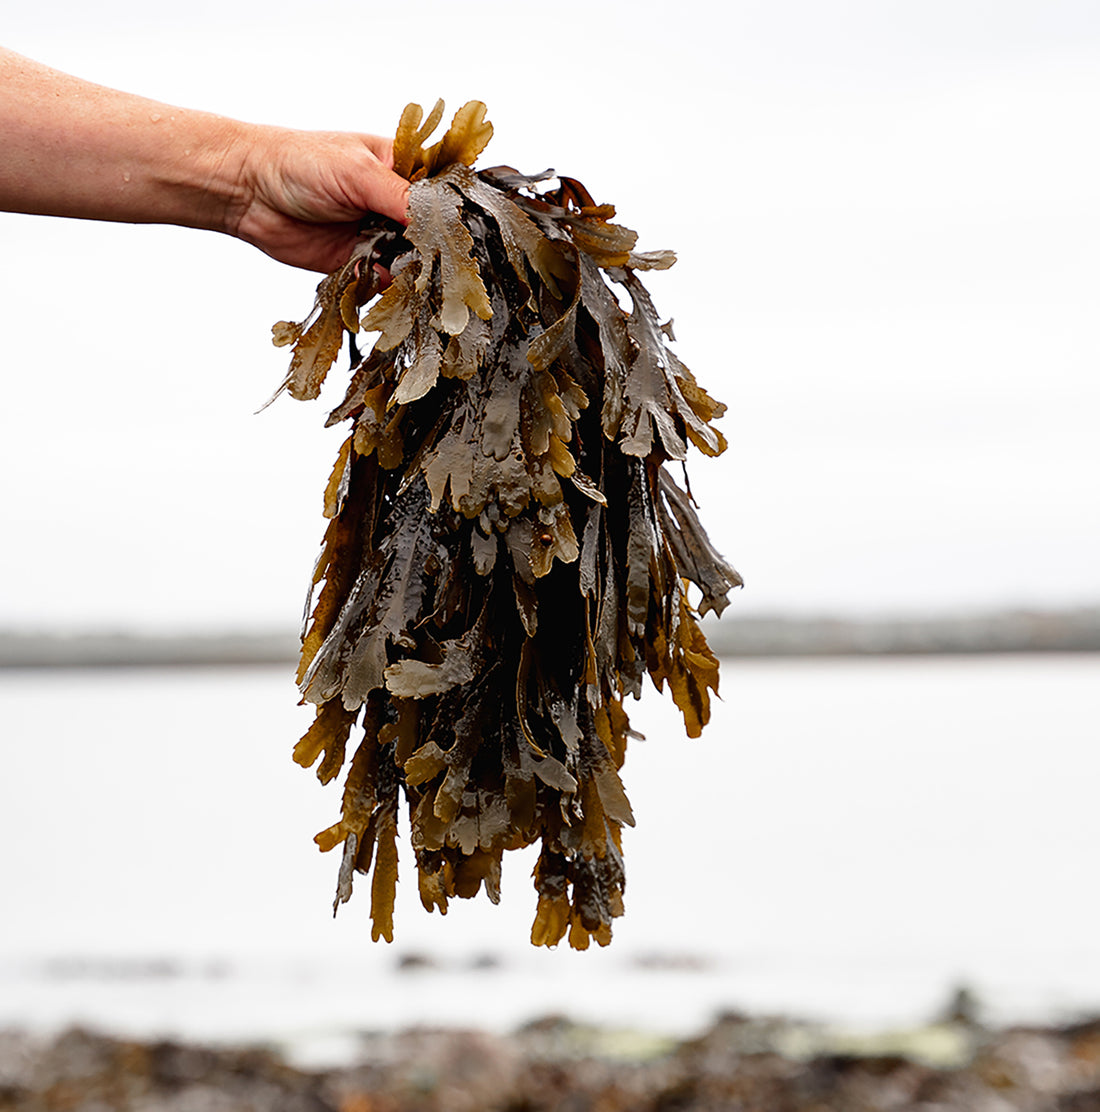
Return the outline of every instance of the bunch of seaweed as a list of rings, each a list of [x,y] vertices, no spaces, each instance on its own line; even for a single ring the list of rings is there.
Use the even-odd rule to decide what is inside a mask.
[[[711,421],[724,413],[675,354],[638,272],[671,266],[672,252],[637,253],[635,237],[575,179],[471,167],[493,133],[480,101],[464,105],[441,140],[424,146],[442,117],[442,101],[425,120],[417,104],[404,109],[394,144],[395,170],[411,181],[407,228],[381,218],[367,223],[349,263],[321,281],[310,317],[273,326],[276,345],[294,345],[284,388],[297,399],[313,399],[349,335],[351,382],[327,423],[351,422],[323,497],[327,528],[307,604],[298,681],[304,702],[317,704],[316,718],[293,754],[326,784],[340,773],[356,730],[340,821],[316,836],[322,851],[343,846],[334,910],[351,896],[354,874],[371,875],[372,937],[392,941],[399,797],[406,796],[422,903],[445,914],[450,897],[499,896],[503,851],[542,842],[533,877],[539,900],[531,937],[534,944],[606,945],[623,906],[622,826],[635,821],[619,776],[631,730],[623,699],[639,696],[646,672],[660,690],[667,682],[690,736],[699,736],[718,685],[718,664],[696,622],[699,614],[723,609],[740,578],[707,541],[690,495],[664,466],[684,459],[690,443],[711,457],[726,447]],[[363,331],[381,334],[364,357],[355,340]],[[687,597],[689,580],[702,596],[694,608]],[[625,311],[609,282],[623,290]]]

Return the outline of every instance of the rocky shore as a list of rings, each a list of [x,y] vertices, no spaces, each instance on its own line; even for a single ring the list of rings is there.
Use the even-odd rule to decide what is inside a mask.
[[[983,1029],[962,1011],[940,1023],[914,1031],[863,1038],[786,1021],[724,1016],[702,1035],[682,1042],[581,1027],[555,1017],[533,1023],[508,1036],[458,1030],[414,1030],[389,1034],[362,1034],[353,1062],[334,1068],[301,1068],[273,1048],[230,1048],[125,1040],[74,1028],[53,1038],[0,1031],[0,1110],[7,1112],[743,1112],[874,1112],[908,1109],[935,1112],[1096,1112],[1100,1109],[1100,1020],[1053,1028]]]

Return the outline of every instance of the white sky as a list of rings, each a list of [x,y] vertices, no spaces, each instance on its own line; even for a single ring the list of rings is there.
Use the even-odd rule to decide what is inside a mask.
[[[391,131],[406,101],[485,99],[497,132],[482,161],[572,173],[639,231],[643,248],[676,248],[680,264],[649,282],[660,312],[675,319],[679,354],[732,410],[723,424],[733,447],[720,462],[696,459],[690,473],[713,537],[748,579],[738,610],[886,610],[1100,602],[1100,338],[1096,324],[1100,292],[1100,7],[1091,2],[742,0],[724,5],[590,2],[584,12],[502,3],[195,2],[169,6],[106,1],[23,6],[4,17],[3,43],[64,70],[173,103],[292,126]],[[7,389],[0,417],[0,625],[284,626],[296,620],[321,531],[320,493],[342,432],[322,429],[326,408],[284,400],[254,416],[283,373],[286,355],[269,346],[270,323],[306,314],[316,280],[225,238],[177,229],[123,227],[0,214],[0,293]]]

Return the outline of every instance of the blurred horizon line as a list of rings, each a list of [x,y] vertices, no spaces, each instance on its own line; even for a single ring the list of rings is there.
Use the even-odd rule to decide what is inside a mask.
[[[732,620],[703,619],[703,629],[714,652],[721,657],[799,657],[1071,652],[1100,652],[1100,605],[1054,609],[1011,609],[960,611],[923,616],[858,616],[818,613],[754,614]],[[38,629],[0,628],[0,669],[128,667],[215,667],[293,664],[297,659],[301,642],[291,629],[213,629],[192,632],[109,629],[62,630],[47,627]]]

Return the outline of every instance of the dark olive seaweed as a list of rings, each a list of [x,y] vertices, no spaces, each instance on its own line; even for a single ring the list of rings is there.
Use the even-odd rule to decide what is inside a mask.
[[[555,189],[506,167],[471,169],[493,132],[480,102],[470,102],[438,143],[423,146],[443,114],[406,107],[396,134],[395,169],[411,181],[407,229],[385,220],[367,222],[351,261],[322,281],[309,319],[274,326],[276,344],[294,344],[284,388],[296,399],[315,398],[348,333],[353,362],[347,394],[327,423],[352,422],[323,497],[328,527],[310,591],[298,682],[318,715],[293,755],[328,783],[348,764],[340,821],[316,837],[323,851],[343,845],[335,907],[350,898],[355,872],[371,876],[373,938],[392,940],[399,796],[407,800],[422,903],[430,910],[484,889],[497,901],[503,851],[542,842],[534,876],[538,904],[531,938],[535,944],[606,945],[623,904],[622,826],[635,821],[619,776],[631,732],[623,699],[639,695],[644,675],[669,688],[692,738],[703,730],[719,666],[696,622],[700,612],[722,611],[740,578],[708,542],[690,497],[663,466],[685,458],[689,444],[714,457],[726,446],[711,422],[724,413],[676,356],[638,272],[672,265],[672,252],[637,253],[635,233],[611,222],[613,207],[596,204],[577,180],[560,176]],[[355,339],[362,330],[380,334],[364,358]],[[624,311],[608,283],[618,285],[632,309]],[[689,580],[701,593],[697,608],[688,602]],[[378,265],[390,275],[383,292]]]

